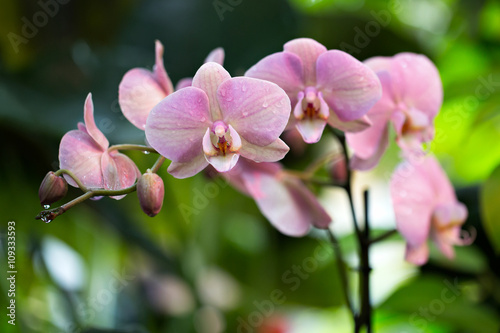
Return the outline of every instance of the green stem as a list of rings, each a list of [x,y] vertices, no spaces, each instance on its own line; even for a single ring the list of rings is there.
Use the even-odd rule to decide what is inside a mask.
[[[146,152],[154,153],[158,153],[157,152],[154,148],[147,146],[142,145],[126,144],[118,144],[120,145],[115,145],[111,146],[108,148],[108,152],[115,150],[138,150]]]
[[[61,169],[57,171],[56,170],[55,175],[58,176],[62,174],[65,174],[72,178],[78,186],[83,192],[87,192],[88,191],[87,187],[85,187],[78,177],[71,172],[71,171],[65,169]]]

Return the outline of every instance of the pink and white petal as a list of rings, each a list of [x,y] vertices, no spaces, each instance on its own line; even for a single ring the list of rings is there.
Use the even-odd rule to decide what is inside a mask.
[[[196,156],[191,160],[187,162],[182,163],[176,162],[172,162],[169,166],[167,170],[173,177],[180,179],[188,178],[193,176],[197,174],[209,165],[204,155],[205,154],[201,154]]]
[[[291,193],[296,200],[295,204],[299,207],[305,212],[308,217],[307,219],[309,224],[321,229],[327,229],[331,223],[332,219],[321,205],[317,199],[314,195],[300,180],[296,179],[283,179],[283,180]]]
[[[362,159],[369,159],[378,152],[380,152],[380,146],[384,144],[387,145],[388,136],[388,118],[387,114],[382,114],[375,114],[369,117],[372,125],[363,131],[355,133],[346,133],[346,140],[350,148],[354,151],[355,155]]]
[[[392,57],[378,56],[374,57],[371,57],[362,62],[376,73],[383,71],[390,71],[391,67],[391,63],[393,59]]]
[[[115,161],[109,154],[110,153],[104,152],[101,157],[101,168],[103,176],[104,184],[104,188],[108,190],[117,190],[121,189],[119,177],[117,167]]]
[[[282,159],[286,155],[289,150],[289,148],[281,139],[277,139],[272,143],[266,146],[261,147],[261,146],[254,145],[248,142],[243,138],[241,138],[242,144],[240,151],[240,155],[248,159],[258,163],[263,162],[276,162]]]
[[[243,178],[243,173],[254,172],[258,172],[267,174],[271,175],[275,175],[283,169],[279,163],[257,163],[242,157],[241,157],[235,167],[228,172],[222,174],[223,177],[228,180],[231,185],[241,192],[245,194],[251,196],[246,188]]]
[[[327,122],[322,119],[315,119],[303,118],[305,119],[297,120],[296,127],[305,142],[310,144],[318,142],[321,138],[324,129]]]
[[[298,92],[305,89],[302,61],[297,55],[285,52],[278,52],[265,57],[256,64],[246,71],[245,76],[269,81],[275,83],[285,91],[289,97],[292,105],[296,104]]]
[[[165,69],[163,59],[164,48],[160,41],[156,40],[155,43],[155,60],[154,73],[156,80],[164,90],[166,95],[170,94],[174,91],[172,83]]]
[[[424,55],[409,53],[399,53],[393,59],[390,73],[393,84],[393,89],[396,97],[405,102],[408,107],[412,107],[418,109],[428,115],[431,119],[436,116],[441,107],[443,98],[443,89],[439,73],[435,65]]]
[[[225,55],[224,49],[222,47],[218,47],[210,52],[206,58],[204,62],[206,63],[209,62],[214,62],[219,64],[222,66],[224,61]]]
[[[207,162],[211,164],[217,171],[222,173],[230,171],[236,164],[238,161],[240,155],[236,153],[229,153],[231,154],[221,155],[215,155],[213,156],[205,155]]]
[[[157,80],[155,74],[147,70],[139,68],[134,68],[126,73],[119,85],[119,103],[124,115],[133,125],[142,130],[146,129],[145,128],[147,118],[151,110],[163,99],[169,94]]]
[[[86,99],[84,109],[84,120],[87,133],[94,139],[96,143],[104,149],[104,150],[108,148],[109,144],[108,140],[104,135],[97,127],[95,123],[94,116],[94,109],[92,99],[92,95],[93,94],[89,93]]]
[[[410,244],[407,244],[406,249],[405,260],[416,265],[420,266],[426,263],[428,259],[429,255],[429,251],[428,244],[425,242],[417,246],[410,246]]]
[[[61,141],[59,149],[59,157],[60,169],[66,169],[70,171],[82,182],[84,186],[91,188],[103,188],[103,180],[101,168],[101,156],[103,152],[102,148],[96,144],[95,140],[90,137],[87,133],[77,130],[72,130],[64,135]],[[65,178],[71,186],[77,187],[77,185],[70,177],[65,175]]]
[[[146,125],[146,136],[148,143],[162,155],[175,162],[187,162],[191,160],[196,156],[203,153],[202,148],[202,139],[206,131],[212,124],[210,118],[208,97],[204,91],[198,88],[192,87],[187,87],[168,96],[155,106],[148,117]]]
[[[339,118],[344,121],[348,121],[360,118],[367,113],[370,108],[381,98],[382,90],[380,81],[376,74],[368,67],[350,55],[342,51],[336,50],[331,50],[320,55],[317,61],[317,88],[323,93],[323,97],[333,111],[336,112]]]
[[[334,112],[330,112],[329,116],[327,121],[329,125],[342,131],[348,133],[356,133],[364,131],[372,126],[372,122],[370,120],[366,115],[362,117],[355,120],[349,121],[341,121],[338,117]]]
[[[224,121],[228,124],[231,124],[241,137],[253,144],[263,146],[270,144],[278,138],[285,128],[289,119],[291,108],[289,99],[283,90],[277,85],[271,82],[253,78],[245,77],[237,77],[223,82],[219,87],[217,93],[217,98],[222,111]]]
[[[351,169],[363,171],[369,170],[376,166],[379,162],[381,158],[386,150],[388,146],[389,140],[389,127],[387,123],[384,129],[383,128],[382,134],[377,144],[376,149],[371,156],[363,158],[357,155],[357,153],[354,154],[350,161],[350,165]],[[346,138],[351,135],[352,134],[347,133]],[[347,144],[350,146],[350,143]]]
[[[134,162],[127,156],[121,153],[117,153],[111,155],[111,156],[115,162],[117,169],[119,179],[120,183],[120,188],[126,188],[132,186],[135,182],[141,175],[140,171]]]
[[[176,83],[175,91],[179,90],[186,87],[192,86],[192,78],[184,78],[180,80],[179,80],[177,84]]]
[[[290,52],[297,55],[301,59],[303,67],[304,78],[304,82],[306,86],[316,86],[316,62],[319,56],[327,51],[326,47],[314,40],[309,38],[299,38],[287,42],[284,46],[284,52]]]
[[[289,190],[287,186],[274,175],[260,172],[244,172],[242,176],[247,190],[254,199],[263,215],[267,218],[272,225],[282,233],[286,235],[297,237],[303,236],[307,234],[310,228],[310,222],[307,215],[308,209],[304,210],[303,207],[296,205],[301,200]]]
[[[466,208],[461,204],[457,201],[455,191],[447,175],[435,157],[431,155],[427,155],[423,161],[421,168],[422,178],[426,178],[433,184],[435,191],[435,205],[452,204],[457,205],[460,207],[455,206],[458,213],[462,214],[466,213]]]
[[[400,164],[392,176],[390,183],[390,188],[396,220],[397,229],[407,241],[410,247],[415,247],[419,246],[426,241],[429,236],[432,216],[436,202],[435,184],[427,175],[424,163],[426,161],[419,160],[411,162],[407,161]]]
[[[211,120],[215,121],[223,118],[217,97],[218,87],[225,81],[231,78],[230,74],[220,65],[213,62],[209,62],[200,67],[193,78],[192,86],[203,90],[208,97],[210,109]]]

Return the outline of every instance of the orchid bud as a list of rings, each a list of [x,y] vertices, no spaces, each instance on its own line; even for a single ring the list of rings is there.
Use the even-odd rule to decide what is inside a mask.
[[[44,206],[49,205],[63,198],[66,194],[68,189],[68,185],[66,181],[63,177],[57,176],[53,171],[49,171],[41,183],[39,190],[39,197],[41,205]]]
[[[156,215],[160,212],[163,203],[164,193],[164,184],[162,178],[155,173],[148,169],[139,179],[137,183],[137,192],[140,204],[142,209],[148,216],[152,217]]]
[[[343,156],[333,161],[330,168],[330,173],[334,183],[337,185],[342,186],[346,185],[347,182],[348,172],[346,161],[344,157]]]

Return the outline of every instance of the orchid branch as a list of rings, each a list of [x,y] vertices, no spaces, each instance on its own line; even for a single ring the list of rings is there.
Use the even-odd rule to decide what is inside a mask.
[[[131,193],[137,190],[137,182],[131,186],[126,188],[117,190],[95,189],[87,189],[75,175],[68,170],[61,169],[56,172],[56,175],[66,174],[73,179],[84,193],[78,197],[58,207],[41,211],[35,218],[41,220],[46,223],[50,223],[57,217],[61,215],[71,208],[93,197],[100,196],[117,196]],[[154,173],[157,172],[165,160],[165,157],[161,156],[160,155],[150,170]]]

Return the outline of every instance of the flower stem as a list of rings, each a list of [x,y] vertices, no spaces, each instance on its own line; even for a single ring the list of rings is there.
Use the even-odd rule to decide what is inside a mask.
[[[349,295],[350,288],[346,269],[346,265],[343,259],[343,255],[342,250],[339,243],[337,239],[333,233],[329,228],[328,230],[328,235],[334,251],[336,257],[337,267],[338,269],[345,301],[348,308],[354,320],[356,319],[356,314]]]
[[[142,145],[126,144],[117,144],[119,145],[114,145],[109,147],[108,150],[108,152],[115,150],[138,150],[146,152],[154,153],[158,153],[157,152],[154,148],[147,146]]]
[[[390,230],[381,235],[378,236],[371,239],[370,238],[369,244],[371,245],[375,243],[379,242],[386,239],[387,238],[395,234],[397,234],[397,230],[395,229],[391,230]]]
[[[39,219],[47,223],[51,222],[57,217],[61,215],[71,208],[93,197],[100,196],[117,196],[131,193],[136,191],[136,183],[129,187],[117,190],[95,189],[89,189],[83,185],[79,179],[71,172],[69,170],[61,169],[54,173],[57,175],[66,174],[73,179],[84,193],[78,197],[62,205],[62,206],[51,209],[41,211],[34,219]],[[157,172],[165,160],[165,157],[159,156],[154,165],[152,166],[151,171],[155,173]]]

